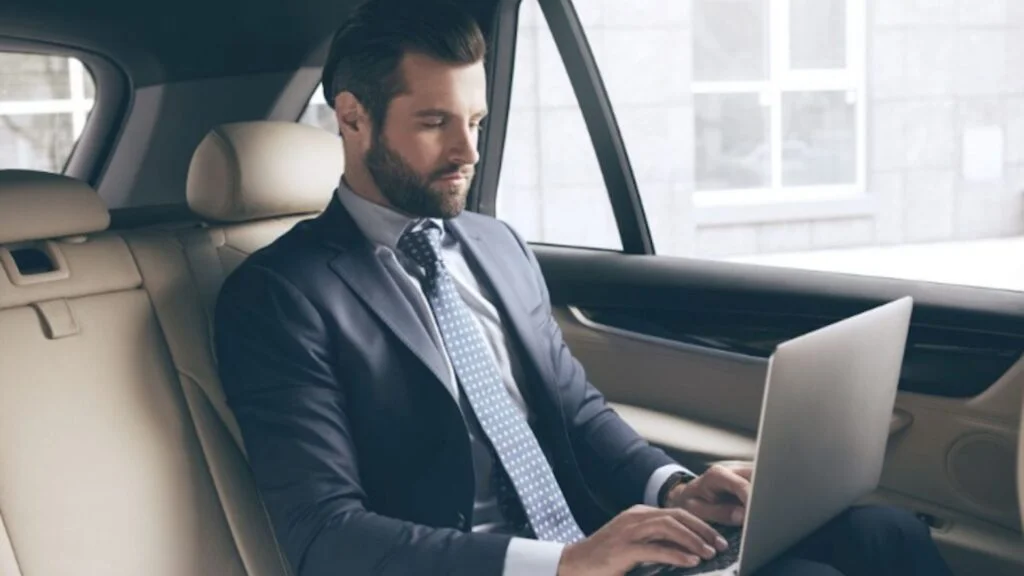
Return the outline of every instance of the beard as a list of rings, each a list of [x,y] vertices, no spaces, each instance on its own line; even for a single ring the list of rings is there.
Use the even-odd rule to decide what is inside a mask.
[[[459,215],[465,208],[469,185],[473,175],[473,169],[455,164],[448,164],[424,177],[419,174],[395,151],[386,145],[382,136],[375,135],[371,147],[367,153],[365,162],[368,170],[384,197],[397,209],[405,213],[416,217],[450,219]],[[467,176],[463,182],[446,182],[439,179],[460,172]]]

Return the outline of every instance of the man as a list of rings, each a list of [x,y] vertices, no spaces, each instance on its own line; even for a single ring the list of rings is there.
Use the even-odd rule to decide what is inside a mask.
[[[300,225],[250,259],[226,281],[216,313],[216,342],[225,391],[239,423],[252,467],[283,549],[299,575],[421,574],[574,576],[623,574],[641,561],[691,566],[724,550],[727,544],[709,524],[739,525],[749,493],[750,467],[715,467],[697,479],[637,435],[606,404],[569,351],[553,318],[543,277],[529,247],[504,223],[463,211],[478,155],[477,137],[487,111],[484,38],[472,17],[442,2],[371,0],[336,34],[322,78],[326,98],[334,106],[345,148],[346,172],[328,209],[317,219]],[[848,512],[764,572],[768,574],[939,574],[940,562],[924,526],[910,516],[875,508]]]

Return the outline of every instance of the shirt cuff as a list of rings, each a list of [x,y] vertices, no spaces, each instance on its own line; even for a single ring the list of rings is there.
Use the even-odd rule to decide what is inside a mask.
[[[669,464],[656,469],[650,477],[645,490],[643,503],[648,506],[655,507],[659,507],[658,498],[658,494],[665,483],[671,475],[677,472],[683,472],[687,474],[693,475],[693,473],[678,464]]]
[[[541,541],[523,538],[512,538],[508,547],[506,555],[503,576],[556,576],[561,557],[565,544],[554,542]]]

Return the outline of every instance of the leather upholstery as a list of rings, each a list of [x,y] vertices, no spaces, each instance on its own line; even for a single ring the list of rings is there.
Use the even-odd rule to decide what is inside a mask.
[[[83,329],[76,337],[48,340],[32,307],[18,307],[0,311],[0,380],[3,398],[0,408],[0,505],[21,571],[27,575],[103,574],[112,576],[206,574],[242,575],[246,573],[200,448],[200,443],[146,292],[136,289],[81,297],[67,301]]]
[[[18,566],[10,540],[5,526],[2,517],[0,517],[0,574],[7,576],[23,576]]]
[[[323,211],[343,171],[343,150],[340,137],[315,127],[287,122],[244,122],[221,125],[210,132],[199,145],[193,156],[188,175],[187,194],[189,205],[194,212],[211,221],[238,222]]]
[[[109,226],[110,216],[104,203],[87,184],[69,177],[55,174],[22,170],[0,170],[0,244],[81,235],[105,230]]]
[[[101,235],[81,241],[71,242],[48,242],[43,246],[51,252],[51,260],[56,260],[59,268],[48,281],[39,281],[34,277],[20,278],[8,248],[0,245],[0,305],[0,309],[10,308],[57,299],[66,299],[138,288],[142,281],[135,263],[123,239],[114,235]]]
[[[280,576],[289,574],[250,471],[235,420],[223,397],[209,330],[212,320],[201,286],[216,292],[224,278],[249,255],[326,206],[341,174],[342,152],[339,138],[315,128],[285,123],[260,122],[220,126],[197,149],[189,175],[188,195],[192,210],[211,219],[239,223],[119,234],[105,232],[110,214],[88,185],[60,176],[23,171],[0,171],[0,576],[98,574],[114,576],[198,574]],[[47,254],[55,270],[38,274],[21,274],[11,252],[28,247]],[[195,253],[213,255],[200,261]]]
[[[285,576],[290,571],[279,550],[236,433],[234,420],[223,401],[195,282],[195,273],[185,262],[180,235],[231,237],[232,231],[199,228],[183,232],[152,231],[39,241],[31,246],[48,254],[56,271],[21,275],[10,254],[15,246],[0,244],[0,572],[1,576],[96,574],[116,576],[206,574],[261,576]],[[68,212],[53,194],[69,196],[76,207],[90,204],[82,192],[36,187],[39,198],[25,200],[26,209],[7,195],[4,214],[39,216],[44,222],[61,222],[56,234],[96,232],[100,222],[74,228],[60,219]],[[255,249],[262,240],[270,241],[285,224],[277,220],[240,226],[270,229],[241,233],[243,250]],[[221,246],[240,261],[243,256],[225,240]],[[28,182],[47,181],[51,177],[29,174]]]

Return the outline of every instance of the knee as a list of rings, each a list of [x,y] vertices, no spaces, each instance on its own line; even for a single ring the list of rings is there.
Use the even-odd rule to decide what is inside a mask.
[[[837,569],[829,565],[797,558],[782,558],[772,563],[755,573],[755,576],[844,576],[844,574]]]
[[[903,549],[916,547],[929,541],[931,537],[928,526],[911,513],[897,508],[874,506],[852,508],[848,511],[844,520],[852,537],[859,541],[877,549]]]

